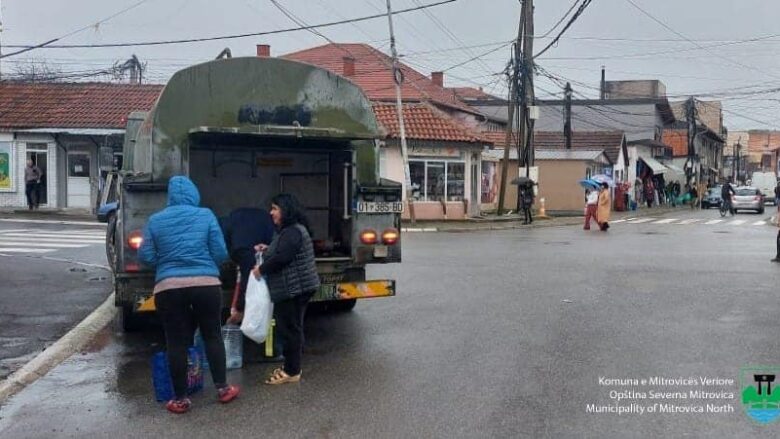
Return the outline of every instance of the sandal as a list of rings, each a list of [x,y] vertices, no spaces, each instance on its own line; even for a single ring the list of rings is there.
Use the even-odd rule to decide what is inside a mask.
[[[280,368],[276,368],[265,382],[265,384],[272,385],[276,385],[288,383],[292,383],[299,382],[301,378],[301,373],[293,376],[289,375]]]

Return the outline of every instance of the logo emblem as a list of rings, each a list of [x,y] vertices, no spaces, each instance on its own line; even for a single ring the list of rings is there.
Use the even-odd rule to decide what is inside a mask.
[[[761,424],[768,424],[780,419],[780,383],[777,378],[780,378],[780,367],[750,367],[741,369],[740,378],[742,391],[741,398],[742,403],[747,415],[755,421]]]

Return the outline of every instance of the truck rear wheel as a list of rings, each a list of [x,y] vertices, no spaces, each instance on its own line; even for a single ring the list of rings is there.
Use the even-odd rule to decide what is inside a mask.
[[[349,299],[347,300],[341,300],[332,302],[332,308],[334,312],[348,312],[352,311],[355,307],[358,299]]]
[[[107,263],[112,271],[116,272],[116,262],[117,258],[116,243],[116,213],[110,213],[107,221],[106,238],[106,251]]]
[[[139,314],[134,312],[131,305],[122,305],[122,319],[121,321],[123,332],[128,333],[136,332],[140,331],[143,327],[142,318]]]

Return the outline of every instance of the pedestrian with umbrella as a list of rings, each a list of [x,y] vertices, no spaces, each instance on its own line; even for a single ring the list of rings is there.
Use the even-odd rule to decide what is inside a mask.
[[[585,223],[583,229],[586,230],[590,230],[591,219],[596,220],[598,200],[599,195],[598,191],[600,184],[590,179],[579,180],[579,184],[585,189],[586,200],[585,213]]]
[[[609,184],[606,182],[602,182],[600,192],[598,196],[598,202],[596,220],[601,230],[606,232],[609,227],[609,223],[611,211],[611,197],[609,191]]]

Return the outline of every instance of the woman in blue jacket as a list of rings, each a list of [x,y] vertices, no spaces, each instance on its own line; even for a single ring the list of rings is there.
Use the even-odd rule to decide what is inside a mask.
[[[202,334],[213,380],[218,393],[218,401],[226,403],[238,397],[239,387],[226,384],[226,356],[221,333],[221,289],[219,277],[219,265],[228,257],[222,232],[214,215],[209,209],[198,207],[200,202],[199,192],[191,180],[183,176],[175,176],[170,179],[168,187],[168,207],[151,216],[144,231],[143,242],[139,250],[139,259],[145,264],[156,269],[154,293],[156,309],[162,321],[166,337],[167,355],[176,399],[167,402],[166,408],[173,413],[186,413],[192,404],[187,397],[187,349],[192,344],[194,328],[189,325],[192,321],[196,322]]]

